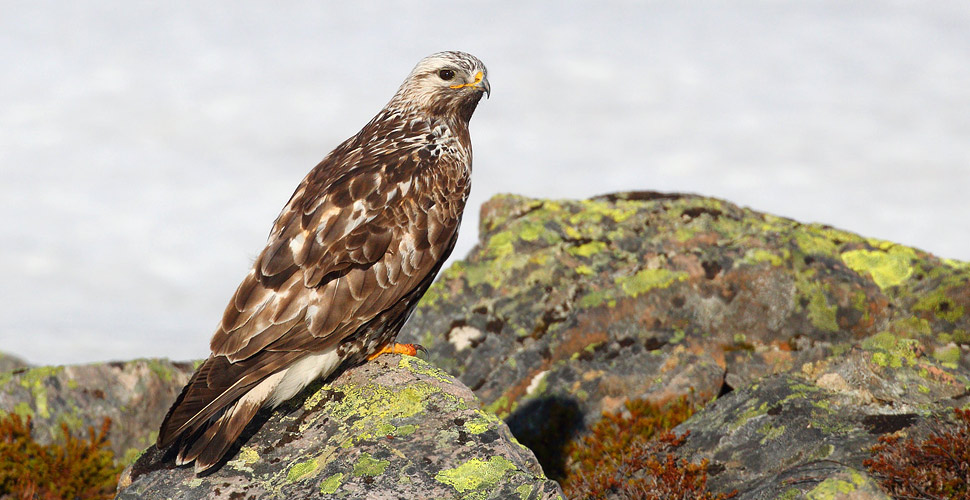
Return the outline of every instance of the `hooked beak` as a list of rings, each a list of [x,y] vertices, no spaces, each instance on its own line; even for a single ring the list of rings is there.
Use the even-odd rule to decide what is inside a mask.
[[[483,77],[482,82],[481,80],[480,86],[483,88],[487,99],[490,95],[490,85],[487,79],[488,78]]]

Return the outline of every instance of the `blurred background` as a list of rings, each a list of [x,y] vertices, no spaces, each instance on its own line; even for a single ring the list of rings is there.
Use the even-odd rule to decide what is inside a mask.
[[[0,349],[39,365],[159,356],[186,359],[205,357],[211,334],[229,298],[263,244],[272,222],[304,174],[338,143],[353,134],[383,106],[419,58],[441,49],[469,50],[486,62],[493,91],[471,120],[476,162],[473,189],[456,257],[464,256],[477,239],[478,206],[494,193],[511,192],[550,198],[576,198],[623,190],[681,191],[709,195],[805,222],[816,222],[925,249],[943,257],[970,260],[967,192],[970,188],[970,1],[848,2],[842,0],[797,2],[585,2],[492,0],[487,2],[292,2],[275,6],[255,1],[161,2],[94,0],[86,2],[0,2],[0,274]]]

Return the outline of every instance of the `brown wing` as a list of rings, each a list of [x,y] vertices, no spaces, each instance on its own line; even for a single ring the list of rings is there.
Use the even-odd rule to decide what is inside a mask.
[[[277,220],[266,246],[228,304],[222,321],[211,342],[212,355],[196,373],[164,420],[157,443],[161,448],[172,443],[177,436],[204,423],[264,379],[309,352],[331,348],[414,290],[453,246],[464,201],[467,179],[442,179],[440,173],[446,157],[430,159],[418,146],[410,147],[401,143],[401,130],[376,135],[381,140],[362,142],[359,137],[369,131],[366,127],[360,135],[342,144],[307,176]],[[448,168],[447,171],[464,172],[465,168]]]

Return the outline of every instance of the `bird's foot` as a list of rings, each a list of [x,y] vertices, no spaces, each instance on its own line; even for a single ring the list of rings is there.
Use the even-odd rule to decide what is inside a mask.
[[[384,345],[377,351],[366,358],[369,361],[373,360],[383,354],[399,354],[411,356],[416,356],[419,351],[426,353],[427,351],[424,347],[418,344],[389,343]]]

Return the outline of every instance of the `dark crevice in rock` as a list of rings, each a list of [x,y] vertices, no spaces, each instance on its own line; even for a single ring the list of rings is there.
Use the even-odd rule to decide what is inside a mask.
[[[682,212],[682,217],[685,218],[688,222],[704,214],[710,215],[712,219],[717,220],[724,213],[720,210],[703,207],[694,207],[686,209]]]
[[[506,418],[506,423],[518,441],[533,451],[547,477],[556,480],[560,480],[565,477],[565,446],[575,438],[583,426],[583,415],[579,402],[573,397],[557,395],[533,399],[518,406],[518,408]]]
[[[863,424],[867,427],[870,434],[883,434],[892,433],[912,425],[917,421],[918,416],[915,414],[885,414],[881,415],[868,415],[863,418]]]
[[[649,351],[654,351],[659,349],[668,344],[666,340],[656,337],[647,337],[644,342],[644,348]]]
[[[714,261],[705,261],[701,263],[705,273],[705,277],[710,280],[712,280],[721,272],[722,268],[718,262]]]
[[[602,200],[614,203],[618,201],[643,201],[666,200],[677,200],[689,195],[681,193],[667,193],[651,191],[630,191],[632,192],[614,193],[596,196],[591,199],[596,200]]]

